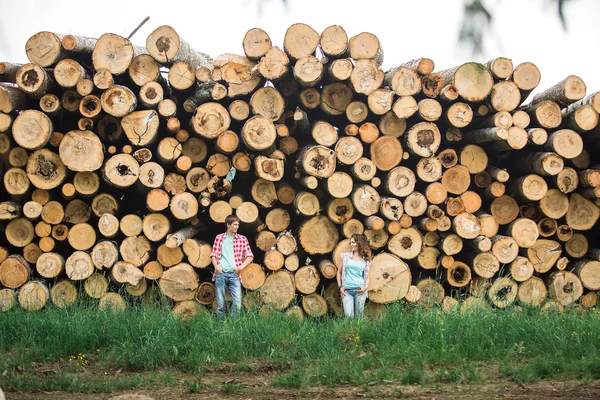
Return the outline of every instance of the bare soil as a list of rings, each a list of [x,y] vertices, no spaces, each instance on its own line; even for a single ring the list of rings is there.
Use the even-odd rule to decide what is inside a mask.
[[[208,373],[202,377],[203,390],[192,393],[184,382],[185,376],[177,377],[177,384],[167,387],[154,387],[146,389],[119,391],[109,394],[77,394],[61,392],[5,392],[7,400],[39,400],[77,399],[86,400],[107,399],[126,394],[141,394],[156,400],[191,399],[355,399],[394,399],[399,398],[422,399],[526,399],[534,398],[557,399],[600,399],[600,381],[545,381],[529,384],[522,384],[503,379],[463,385],[449,384],[403,385],[398,382],[378,382],[373,385],[325,387],[319,386],[302,389],[272,387],[273,376],[277,372],[265,370],[246,374]],[[135,396],[128,399],[135,400]],[[227,390],[232,386],[236,388]]]

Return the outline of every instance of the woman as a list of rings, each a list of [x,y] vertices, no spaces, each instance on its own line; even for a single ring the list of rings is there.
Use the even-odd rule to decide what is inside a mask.
[[[372,259],[371,251],[366,236],[359,234],[354,234],[350,240],[351,252],[347,252],[341,253],[342,265],[338,268],[337,281],[341,296],[345,315],[351,318],[355,316],[362,317],[367,296],[367,289],[369,282],[369,270]]]

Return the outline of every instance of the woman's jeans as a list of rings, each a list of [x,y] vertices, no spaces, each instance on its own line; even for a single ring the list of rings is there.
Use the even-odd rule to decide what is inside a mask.
[[[359,287],[354,289],[345,289],[345,296],[342,296],[342,302],[344,310],[345,315],[351,318],[355,317],[361,318],[363,314],[366,300],[367,296],[366,292],[358,293]]]
[[[242,295],[240,278],[233,272],[225,272],[216,275],[215,285],[216,291],[217,313],[217,319],[220,320],[224,319],[226,312],[225,295],[226,297],[226,288],[229,288],[232,300],[232,306],[230,313],[233,315],[239,312],[241,308],[241,299]]]

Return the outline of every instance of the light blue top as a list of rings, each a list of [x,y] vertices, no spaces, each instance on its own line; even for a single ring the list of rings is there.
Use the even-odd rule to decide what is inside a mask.
[[[222,268],[224,272],[233,272],[235,268],[235,260],[234,255],[233,242],[234,238],[228,234],[226,234],[222,244],[221,251],[220,268]]]
[[[349,289],[358,288],[365,286],[364,271],[367,263],[363,260],[358,261],[351,258],[347,262],[345,268],[345,280],[343,283],[345,287]]]

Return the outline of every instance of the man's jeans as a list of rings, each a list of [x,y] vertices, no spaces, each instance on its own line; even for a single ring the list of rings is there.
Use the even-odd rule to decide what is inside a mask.
[[[345,296],[342,296],[342,302],[344,310],[345,315],[351,318],[355,316],[362,319],[366,300],[367,296],[366,292],[361,293],[363,294],[358,293],[359,287],[354,289],[345,289]]]
[[[239,277],[233,272],[225,272],[216,275],[215,285],[216,291],[217,313],[217,319],[220,320],[224,319],[226,312],[225,295],[226,297],[226,288],[229,288],[232,299],[232,307],[230,311],[232,315],[237,313],[241,308],[241,283]]]

